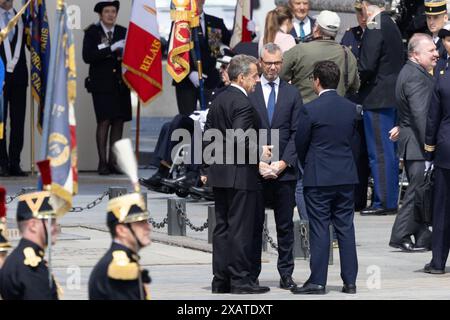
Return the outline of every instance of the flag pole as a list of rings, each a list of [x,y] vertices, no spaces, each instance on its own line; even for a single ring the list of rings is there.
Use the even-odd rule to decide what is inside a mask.
[[[32,92],[33,88],[31,83],[32,81],[30,78],[30,137],[31,141],[30,145],[31,165],[31,175],[34,176],[35,174],[35,127],[34,120],[35,122],[34,101]]]
[[[192,31],[194,42],[195,59],[197,63],[197,68],[199,80],[199,88],[200,102],[201,110],[206,110],[206,106],[204,92],[204,85],[203,72],[202,61],[200,45],[199,36],[198,31],[199,33],[199,27],[193,27]]]
[[[41,159],[43,160],[47,159],[47,153],[49,133],[50,112],[53,104],[53,95],[56,77],[56,61],[58,61],[60,48],[59,41],[60,43],[60,33],[62,29],[62,23],[64,23],[62,13],[64,6],[64,0],[58,0],[57,2],[55,31],[54,36],[56,45],[51,48],[49,71],[47,80],[46,97],[43,124],[43,129],[41,149]],[[52,218],[49,214],[48,223],[47,234],[49,279],[50,288],[53,288],[52,273],[52,257],[51,253],[52,247],[51,227],[52,223]],[[42,186],[42,180],[39,183],[41,190]]]
[[[139,96],[138,97],[137,113],[136,120],[136,133],[135,144],[136,142],[135,149],[135,153],[137,161],[138,165],[139,164],[139,160],[140,144],[140,124],[141,106],[141,102]]]

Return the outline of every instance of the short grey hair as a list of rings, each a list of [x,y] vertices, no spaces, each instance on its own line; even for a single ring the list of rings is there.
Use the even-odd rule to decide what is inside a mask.
[[[330,38],[334,40],[336,37],[338,33],[338,30],[334,31],[327,30],[320,26],[316,20],[315,24],[320,32],[321,35],[325,38]]]
[[[250,70],[251,64],[256,64],[254,65],[258,66],[258,61],[255,57],[242,54],[238,55],[237,55],[232,58],[228,67],[228,71],[227,71],[230,81],[236,81],[239,75],[242,74],[247,77],[250,73]]]
[[[279,45],[278,45],[274,43],[266,43],[260,50],[259,55],[261,58],[265,50],[266,51],[270,54],[274,54],[278,52],[282,52],[282,50]]]
[[[407,51],[408,49],[408,57],[411,57],[413,53],[417,53],[420,46],[422,42],[427,40],[433,42],[433,38],[430,35],[422,33],[417,33],[413,35],[409,41]]]

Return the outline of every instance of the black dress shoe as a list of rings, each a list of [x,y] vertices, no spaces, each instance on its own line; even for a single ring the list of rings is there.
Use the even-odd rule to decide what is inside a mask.
[[[7,167],[5,166],[0,166],[0,177],[8,177],[9,175],[9,171]]]
[[[139,179],[139,183],[144,186],[150,189],[160,188],[162,186],[161,181],[163,179],[168,177],[169,173],[169,169],[166,167],[161,166],[156,173],[151,176],[151,177],[147,179],[142,179],[144,178]]]
[[[266,293],[270,291],[270,288],[265,286],[261,286],[253,284],[249,284],[247,285],[236,287],[232,287],[230,291],[231,293],[232,294],[261,294]]]
[[[160,181],[161,184],[167,186],[171,188],[178,188],[178,182],[182,181],[186,179],[186,174],[175,179],[172,179],[162,178]]]
[[[325,286],[309,283],[305,283],[302,287],[298,287],[298,286],[291,289],[291,292],[294,294],[326,294]]]
[[[98,174],[103,176],[104,175],[109,175],[111,173],[109,168],[108,165],[104,164],[99,164],[97,172],[98,172]]]
[[[389,245],[390,246],[394,248],[400,249],[404,252],[424,252],[428,250],[427,248],[417,247],[415,247],[413,243],[410,241],[407,240],[400,243],[398,243],[390,242]]]
[[[352,284],[344,284],[342,290],[343,293],[350,294],[356,294],[356,285]]]
[[[392,208],[388,209],[384,208],[377,208],[369,207],[360,211],[360,214],[364,216],[364,215],[371,216],[369,215],[375,216],[386,215],[390,214],[394,214],[397,212],[397,208]]]
[[[429,263],[425,265],[423,271],[424,273],[435,274],[445,274],[445,269],[437,269],[431,266],[431,263]]]
[[[211,187],[191,187],[190,186],[189,191],[191,194],[199,196],[207,200],[214,201],[214,194]]]
[[[212,293],[215,294],[223,294],[230,293],[230,286],[224,285],[212,285]]]
[[[21,177],[27,177],[28,175],[29,174],[25,172],[19,167],[21,166],[11,166],[9,170],[9,174],[10,176]]]
[[[294,281],[292,277],[293,276],[285,276],[280,279],[280,287],[281,289],[285,289],[289,290],[297,286],[297,285]]]

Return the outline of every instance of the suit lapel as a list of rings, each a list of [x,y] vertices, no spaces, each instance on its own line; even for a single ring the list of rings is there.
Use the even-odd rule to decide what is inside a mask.
[[[255,89],[255,93],[257,98],[257,105],[255,106],[258,110],[259,114],[263,115],[262,116],[261,118],[263,126],[269,128],[270,128],[270,124],[269,122],[267,108],[266,106],[263,92],[261,82],[258,82]]]

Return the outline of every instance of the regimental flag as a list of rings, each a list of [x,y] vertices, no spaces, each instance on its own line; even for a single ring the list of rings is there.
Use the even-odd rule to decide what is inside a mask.
[[[238,0],[236,5],[235,14],[234,27],[234,31],[232,37],[230,41],[230,47],[233,48],[240,42],[252,42],[252,33],[246,29],[249,22],[252,18],[252,11],[251,0]]]
[[[25,13],[25,30],[27,38],[27,43],[30,49],[30,61],[31,67],[30,74],[33,98],[37,102],[38,108],[38,128],[41,133],[45,100],[46,88],[50,58],[50,36],[49,27],[46,9],[45,0],[33,0]]]
[[[46,139],[46,158],[50,160],[52,181],[51,190],[51,204],[58,215],[65,213],[72,207],[72,197],[78,190],[76,127],[74,108],[74,104],[76,96],[76,80],[75,49],[71,30],[67,26],[67,16],[65,5],[62,10],[62,19],[63,23],[56,22],[56,27],[61,29],[54,34],[59,34],[56,45],[57,57],[51,57],[51,66],[54,66],[54,83],[50,77],[47,90],[47,101],[51,106],[48,118],[48,123],[44,122],[43,130],[44,134],[43,139]]]
[[[193,48],[193,44],[191,40],[191,28],[198,27],[199,25],[199,14],[197,4],[197,0],[171,0],[171,18],[173,22],[169,44],[167,67],[168,72],[176,82],[182,81],[190,72],[190,58],[189,51]]]
[[[3,138],[5,128],[4,123],[4,105],[3,94],[1,94],[0,97],[0,139],[1,141],[4,137]],[[3,62],[1,58],[0,60],[0,92],[3,92],[3,86],[5,78],[5,67]]]
[[[145,104],[152,100],[162,92],[162,54],[160,37],[158,29],[157,14],[155,0],[134,0],[130,22],[128,30],[123,60],[123,65],[126,70],[123,76],[124,80],[130,88],[136,91],[141,101]]]

